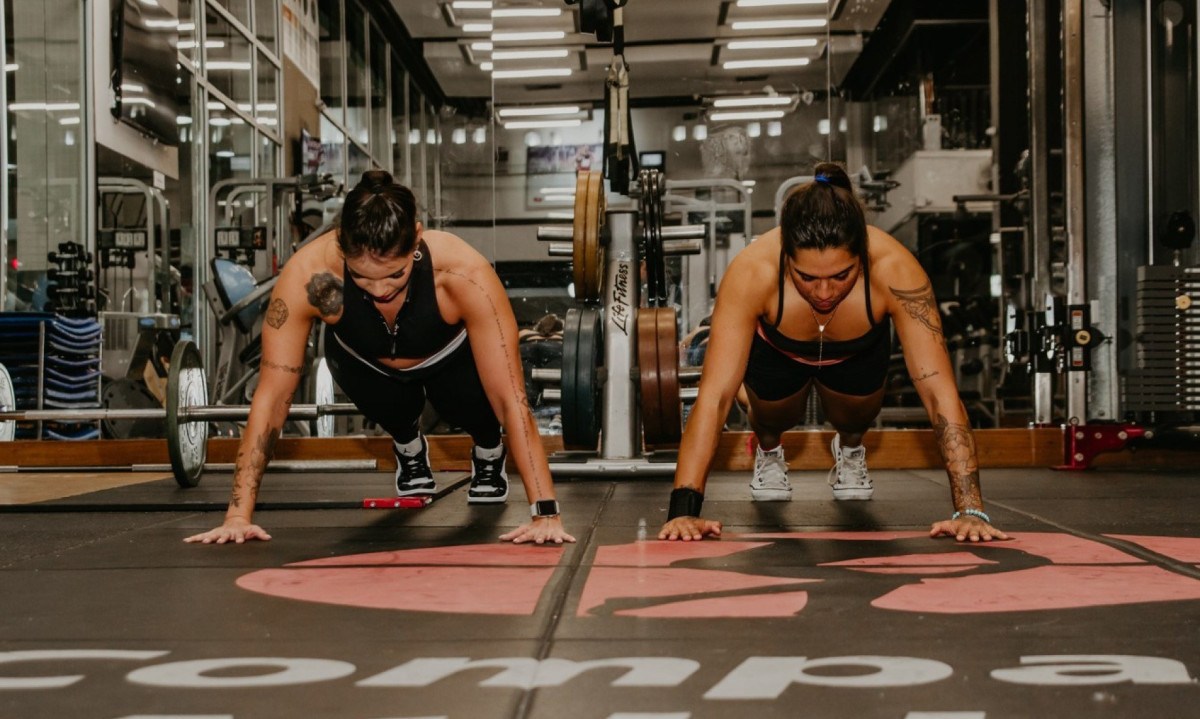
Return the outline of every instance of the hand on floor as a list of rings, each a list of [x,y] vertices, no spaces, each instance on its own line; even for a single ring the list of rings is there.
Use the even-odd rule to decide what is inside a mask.
[[[697,517],[688,517],[684,516],[673,519],[664,524],[658,535],[659,540],[666,540],[699,541],[708,535],[720,537],[722,526],[719,521],[705,519]]]
[[[973,542],[999,540],[1008,540],[1009,536],[981,519],[969,515],[965,515],[958,518],[936,522],[931,526],[930,537],[953,536],[960,542],[969,541]]]
[[[559,516],[553,517],[540,517],[510,532],[500,535],[499,539],[503,541],[510,541],[515,544],[530,543],[541,544],[550,543],[561,544],[565,542],[573,544],[577,540],[565,531]]]

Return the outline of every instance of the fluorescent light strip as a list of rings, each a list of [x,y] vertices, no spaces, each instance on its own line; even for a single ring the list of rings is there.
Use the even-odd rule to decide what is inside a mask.
[[[492,72],[494,68],[494,63],[491,61],[482,61],[480,64],[480,69],[485,72]]]
[[[479,42],[473,42],[470,46],[471,50],[479,52],[489,52],[493,50],[493,42],[481,41]]]
[[[79,125],[81,122],[81,118],[76,116],[71,117],[67,117],[59,119],[59,124],[64,126],[75,125]]]
[[[19,63],[5,63],[4,68],[5,72],[16,72],[19,68]]]
[[[563,128],[568,127],[576,127],[582,125],[582,120],[578,119],[571,119],[567,120],[525,120],[502,123],[505,130],[517,129]]]
[[[819,28],[825,27],[827,23],[826,19],[815,18],[811,19],[785,19],[754,21],[735,21],[729,26],[734,30],[765,30],[786,29]]]
[[[770,119],[781,119],[786,113],[782,110],[767,110],[763,111],[731,112],[719,112],[710,114],[708,118],[714,122],[727,121],[734,121]]]
[[[539,189],[539,193],[543,195],[569,195],[573,196],[576,192],[576,188],[572,187],[544,187]]]
[[[713,99],[713,106],[718,108],[733,107],[783,106],[792,104],[795,98],[787,96],[746,96],[742,97],[724,97]]]
[[[559,49],[533,50],[519,50],[497,51],[493,52],[492,57],[493,60],[513,60],[536,59],[551,59],[564,58],[568,57],[570,51],[564,48]]]
[[[723,68],[727,70],[732,70],[754,68],[795,67],[808,65],[810,62],[810,58],[777,58],[775,59],[749,60],[741,61],[728,61],[723,64]]]
[[[516,70],[500,70],[494,71],[492,75],[494,79],[544,78],[551,77],[567,77],[572,75],[572,70],[568,68],[546,68],[542,69]]]
[[[726,48],[730,50],[763,49],[780,49],[814,47],[818,45],[818,38],[782,38],[780,39],[740,40],[728,42]]]
[[[455,0],[451,3],[451,7],[456,10],[490,10],[493,6],[492,0]]]
[[[233,61],[208,61],[206,64],[206,70],[242,70],[249,71],[251,68],[251,62]]]
[[[523,31],[519,32],[493,32],[491,39],[494,42],[515,42],[528,41],[559,40],[564,39],[566,34],[564,31]]]
[[[493,31],[493,27],[492,23],[464,23],[461,29],[465,32],[485,32],[489,33]]]
[[[558,17],[562,15],[562,10],[558,8],[513,8],[509,9],[495,9],[492,13],[492,18],[519,18],[542,17]]]
[[[27,111],[31,110],[56,111],[78,111],[80,107],[79,103],[51,103],[29,102],[15,102],[9,104],[8,109],[11,111]]]
[[[548,106],[546,107],[513,107],[500,109],[497,114],[502,118],[514,117],[553,116],[558,115],[571,115],[581,112],[580,106]]]
[[[737,0],[736,7],[763,7],[786,6],[801,6],[805,5],[810,6],[823,6],[827,5],[827,0]]]

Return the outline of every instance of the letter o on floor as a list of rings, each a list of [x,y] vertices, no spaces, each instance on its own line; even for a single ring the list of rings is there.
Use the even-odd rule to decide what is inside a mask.
[[[357,670],[353,664],[341,661],[303,658],[243,657],[185,661],[162,664],[133,670],[126,678],[133,683],[153,686],[177,688],[226,688],[271,687],[312,683],[343,678]],[[259,668],[260,673],[217,676],[210,676],[215,672],[224,672]]]

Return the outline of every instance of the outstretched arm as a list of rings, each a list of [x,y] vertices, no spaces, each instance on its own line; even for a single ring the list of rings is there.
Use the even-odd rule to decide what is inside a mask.
[[[912,255],[907,255],[889,275],[889,306],[903,349],[908,370],[932,424],[937,445],[946,467],[954,510],[952,519],[935,523],[931,528],[931,536],[951,535],[960,541],[989,541],[993,539],[1007,539],[1007,535],[993,527],[984,509],[980,486],[976,445],[965,408],[960,398],[944,337],[937,305],[929,279]]]
[[[547,460],[538,429],[527,399],[518,346],[518,331],[515,317],[502,284],[492,268],[480,257],[477,265],[469,264],[463,269],[437,270],[449,274],[448,285],[471,339],[472,352],[485,390],[494,411],[504,428],[509,453],[519,472],[529,501],[552,500],[555,494]],[[531,522],[501,536],[502,540],[518,543],[574,542],[575,538],[566,532],[559,516],[534,518]]]

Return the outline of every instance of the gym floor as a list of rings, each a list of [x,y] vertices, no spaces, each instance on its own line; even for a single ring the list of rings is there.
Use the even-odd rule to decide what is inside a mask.
[[[874,471],[875,500],[835,504],[821,472],[793,472],[794,501],[758,505],[748,501],[748,473],[721,473],[711,479],[705,513],[726,523],[722,540],[670,544],[653,539],[666,511],[667,480],[559,481],[565,521],[580,542],[562,547],[511,546],[495,538],[529,516],[519,487],[504,507],[467,507],[463,475],[438,475],[445,494],[425,509],[370,510],[341,508],[387,492],[391,473],[319,474],[277,473],[266,477],[258,520],[275,539],[243,546],[190,546],[181,540],[220,521],[229,475],[208,475],[196,489],[180,490],[169,477],[125,485],[105,478],[97,491],[0,506],[0,717],[217,718],[697,719],[713,717],[876,717],[892,719],[1195,716],[1200,693],[1200,485],[1194,472],[1020,470],[986,470],[983,487],[993,522],[1016,538],[1011,542],[968,545],[927,537],[926,527],[951,509],[944,475],[935,471]],[[63,481],[61,475],[33,474],[47,484]]]

